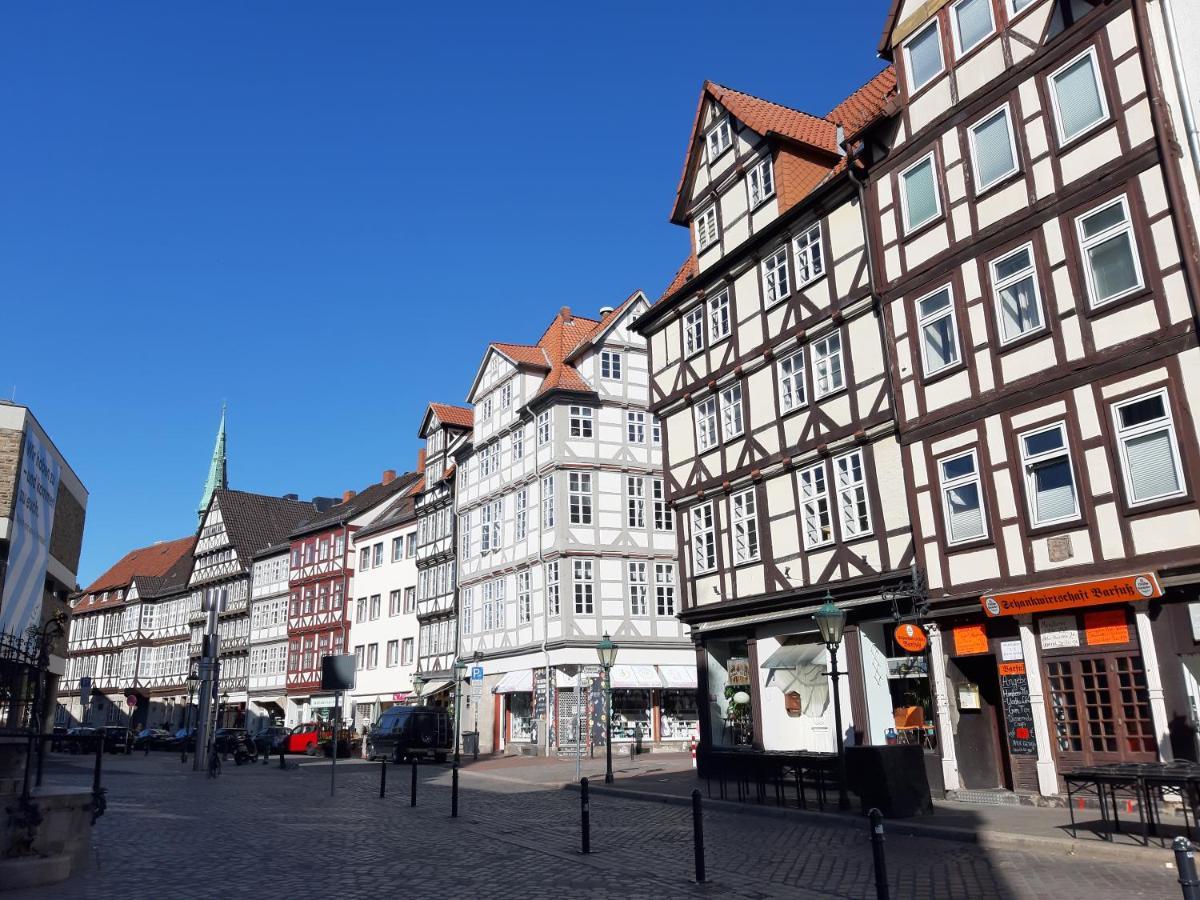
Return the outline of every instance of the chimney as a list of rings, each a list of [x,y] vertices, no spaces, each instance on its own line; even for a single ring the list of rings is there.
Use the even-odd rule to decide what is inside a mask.
[[[569,306],[564,306],[560,308],[559,316],[562,320],[566,321],[570,321],[572,317],[571,310]]]
[[[387,485],[394,481],[396,477],[396,472],[392,469],[388,469],[383,472],[381,480],[381,485]]]
[[[615,307],[609,306],[601,306],[599,312],[601,318],[613,312]]]
[[[299,495],[294,493],[291,493],[283,495],[283,499],[293,501],[299,501]]]
[[[418,450],[417,461],[417,471],[423,473],[425,467],[426,455],[426,451],[423,447]]]
[[[343,492],[342,503],[346,503],[355,497],[357,491],[351,490],[347,490]]]

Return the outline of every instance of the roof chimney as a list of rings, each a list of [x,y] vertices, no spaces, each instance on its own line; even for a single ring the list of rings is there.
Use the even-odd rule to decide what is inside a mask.
[[[342,503],[347,503],[356,496],[356,491],[352,490],[347,490],[343,492]]]
[[[418,450],[417,461],[417,471],[420,472],[424,471],[426,459],[426,449],[422,447]]]
[[[387,485],[394,481],[396,477],[396,472],[392,469],[388,469],[383,472],[381,480],[382,485]]]
[[[565,321],[570,321],[572,317],[571,310],[569,306],[563,306],[560,309],[559,317]]]
[[[602,306],[599,310],[600,315],[602,318],[607,315],[614,311],[614,307],[610,306]]]

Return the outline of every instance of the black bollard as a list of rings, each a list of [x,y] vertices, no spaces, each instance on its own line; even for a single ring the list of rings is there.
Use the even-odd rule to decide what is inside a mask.
[[[97,795],[101,788],[101,776],[103,753],[103,740],[97,737],[96,749],[92,789],[93,795]]]
[[[581,816],[582,830],[582,854],[590,854],[590,813],[589,790],[589,782],[587,777],[581,777],[580,782]]]
[[[381,760],[381,769],[379,795],[381,799],[385,798],[386,788],[387,760]]]
[[[879,809],[873,807],[868,814],[870,826],[870,838],[872,846],[876,892],[877,900],[890,900],[887,878],[884,844],[883,816]]]
[[[286,763],[284,750],[281,748],[279,752],[279,767],[282,771],[286,769]]]
[[[415,757],[412,761],[411,778],[410,803],[410,807],[415,807],[417,804],[417,784],[418,780],[417,763]]]
[[[699,884],[705,883],[706,879],[704,852],[703,823],[702,816],[702,798],[699,790],[693,790],[691,794],[692,801],[694,850],[695,860],[695,881]]]
[[[1180,836],[1175,838],[1172,844],[1179,876],[1178,881],[1181,886],[1183,900],[1200,900],[1200,878],[1197,873],[1196,865],[1191,846],[1186,837]]]
[[[459,775],[458,760],[456,758],[452,766],[452,808],[451,817],[458,817],[459,785]]]

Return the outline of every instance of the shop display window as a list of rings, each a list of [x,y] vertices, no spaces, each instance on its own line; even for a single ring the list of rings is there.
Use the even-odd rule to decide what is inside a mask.
[[[652,740],[652,702],[650,690],[626,689],[617,689],[612,691],[613,716],[612,735],[613,741],[641,741],[648,742]]]
[[[745,640],[714,641],[708,642],[709,715],[713,743],[718,746],[738,746],[753,744],[753,717],[750,668],[748,648]]]
[[[536,738],[536,721],[533,708],[533,694],[529,692],[516,692],[508,695],[508,707],[510,718],[510,729],[509,740],[513,742],[534,742]]]
[[[888,686],[893,712],[893,723],[887,734],[888,743],[916,743],[928,750],[937,750],[937,736],[930,677],[929,650],[914,654],[906,651],[897,644],[889,628],[884,630],[884,638],[888,669]]]
[[[673,690],[664,690],[661,695],[662,699],[662,714],[660,722],[662,740],[676,740],[699,739],[699,711],[695,691]]]

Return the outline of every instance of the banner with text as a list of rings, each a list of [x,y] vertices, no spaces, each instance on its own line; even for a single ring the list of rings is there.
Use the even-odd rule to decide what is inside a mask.
[[[55,453],[44,445],[31,429],[25,432],[12,516],[8,564],[0,604],[0,631],[21,635],[32,625],[40,625],[42,599],[56,499],[61,471],[60,463]]]

